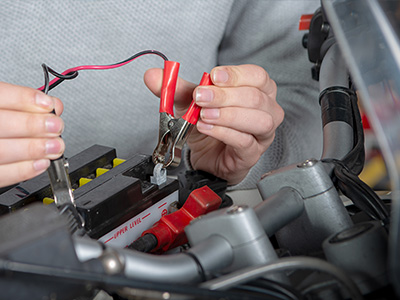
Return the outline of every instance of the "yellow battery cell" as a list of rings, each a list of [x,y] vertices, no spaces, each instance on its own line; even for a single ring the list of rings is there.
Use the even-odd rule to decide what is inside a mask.
[[[92,179],[87,178],[83,178],[83,177],[79,179],[79,187],[80,187],[91,181]]]
[[[44,199],[43,197],[43,203],[44,205],[48,205],[54,202],[54,199],[49,197],[45,197]]]
[[[101,168],[97,168],[96,171],[96,177],[98,177],[103,174],[109,171],[109,169]]]
[[[124,162],[126,161],[123,159],[115,158],[113,161],[113,167],[115,167],[123,163]]]

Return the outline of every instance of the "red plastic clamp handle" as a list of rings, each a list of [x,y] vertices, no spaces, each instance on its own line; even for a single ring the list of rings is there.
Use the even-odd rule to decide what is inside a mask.
[[[181,117],[185,120],[190,123],[194,125],[196,124],[199,118],[201,108],[196,104],[194,100],[193,100],[190,105],[188,111]],[[201,86],[212,85],[212,82],[209,74],[205,72],[203,75],[199,85]]]
[[[179,68],[180,64],[178,62],[170,61],[165,61],[164,66],[164,71],[161,91],[160,102],[160,113],[165,112],[173,116],[174,116],[173,106],[174,102],[174,98],[178,76]]]

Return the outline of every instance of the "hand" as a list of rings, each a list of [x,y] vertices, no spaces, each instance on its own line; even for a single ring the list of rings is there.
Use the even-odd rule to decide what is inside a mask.
[[[214,68],[211,72],[211,76],[214,86],[200,87],[181,79],[178,80],[175,102],[176,115],[179,116],[184,114],[193,96],[198,105],[202,107],[200,119],[188,140],[188,144],[191,150],[191,162],[193,167],[213,174],[227,180],[229,184],[236,184],[243,180],[249,171],[271,144],[274,138],[276,129],[282,121],[284,114],[283,110],[276,101],[276,85],[263,68],[253,65],[242,65],[238,66],[222,66]],[[162,75],[162,70],[152,69],[147,71],[145,75],[145,83],[157,96],[160,92]]]
[[[56,98],[48,96],[37,90],[30,88],[18,86],[6,83],[0,82],[0,187],[11,185],[29,179],[38,175],[46,170],[50,163],[49,159],[55,159],[61,156],[64,151],[65,147],[63,140],[59,137],[63,130],[64,124],[62,120],[59,116],[62,112],[63,106],[60,100]],[[51,112],[55,109],[56,115]]]

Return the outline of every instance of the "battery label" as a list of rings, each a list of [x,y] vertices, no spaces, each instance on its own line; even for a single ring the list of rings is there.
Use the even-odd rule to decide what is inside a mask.
[[[168,208],[172,203],[178,201],[178,191],[174,192],[140,213],[126,222],[117,227],[105,235],[100,238],[99,237],[99,241],[112,246],[123,248],[129,245],[139,237],[141,236],[142,232],[152,227],[154,223],[160,220],[161,217],[167,214]]]

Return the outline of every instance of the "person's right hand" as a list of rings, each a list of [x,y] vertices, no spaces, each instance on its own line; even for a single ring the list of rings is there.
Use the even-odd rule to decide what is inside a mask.
[[[34,177],[44,172],[50,164],[50,159],[55,159],[61,156],[66,146],[60,136],[65,125],[60,117],[63,109],[62,103],[59,99],[45,95],[43,92],[30,88],[18,86],[6,83],[0,82],[0,187],[8,186]],[[54,108],[56,115],[52,113]]]

